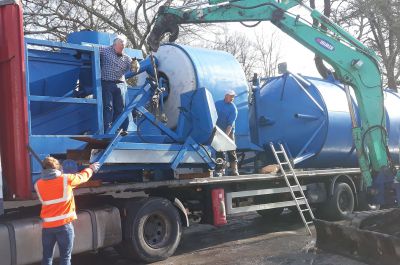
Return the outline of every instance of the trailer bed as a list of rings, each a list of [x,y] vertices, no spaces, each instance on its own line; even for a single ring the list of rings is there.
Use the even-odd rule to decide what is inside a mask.
[[[206,178],[180,179],[157,181],[126,183],[106,183],[99,187],[95,187],[79,188],[74,191],[75,195],[79,195],[96,194],[110,192],[132,192],[158,188],[172,188],[209,185],[227,184],[253,181],[270,181],[283,179],[282,174],[276,173],[278,174],[249,174],[237,176],[212,177]],[[334,168],[336,169],[312,170],[295,170],[296,175],[300,179],[346,174],[351,175],[360,174],[360,168]]]

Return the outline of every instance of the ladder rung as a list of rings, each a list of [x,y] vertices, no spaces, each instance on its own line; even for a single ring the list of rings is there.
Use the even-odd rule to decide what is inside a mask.
[[[297,207],[298,211],[301,216],[305,226],[310,234],[311,236],[311,232],[309,228],[309,225],[313,224],[313,221],[307,221],[303,213],[308,211],[312,219],[314,219],[313,213],[303,192],[302,186],[299,183],[296,175],[293,169],[294,165],[292,165],[290,160],[289,160],[284,147],[281,143],[279,144],[280,150],[275,149],[273,142],[270,143],[271,148],[275,156],[277,162],[282,170],[281,170],[286,182],[287,186],[289,189]],[[288,177],[292,177],[295,180],[296,184],[292,185]],[[294,192],[300,192],[301,197],[295,197],[299,194]],[[278,155],[283,153],[284,157]],[[287,166],[284,168],[285,164]],[[290,173],[286,173],[286,171]],[[304,200],[304,202],[300,201]]]

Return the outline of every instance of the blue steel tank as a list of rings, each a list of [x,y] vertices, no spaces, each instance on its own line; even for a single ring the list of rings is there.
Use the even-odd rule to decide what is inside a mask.
[[[180,96],[183,93],[204,87],[208,89],[212,95],[214,101],[222,100],[227,90],[234,90],[237,94],[235,101],[238,111],[238,117],[236,121],[235,137],[238,148],[243,149],[251,149],[256,147],[250,142],[249,113],[248,103],[249,87],[244,72],[239,63],[232,55],[227,52],[197,48],[174,44],[166,44],[161,46],[155,55],[159,63],[158,70],[160,71],[160,75],[167,79],[168,86],[167,90],[168,94],[164,104],[164,111],[168,119],[167,124],[170,128],[175,128],[177,124],[179,114]]]
[[[297,167],[312,168],[343,167],[354,167],[358,165],[351,132],[351,122],[345,92],[342,85],[336,82],[286,73],[281,76],[268,79],[262,87],[254,91],[254,101],[252,105],[250,123],[252,138],[255,143],[266,148],[266,162],[275,162],[269,147],[270,142],[281,142],[285,144]],[[386,125],[389,136],[389,148],[392,158],[395,163],[399,161],[400,113],[397,109],[400,104],[399,94],[389,91],[384,91],[386,114]],[[353,95],[353,103],[358,118],[358,108]]]

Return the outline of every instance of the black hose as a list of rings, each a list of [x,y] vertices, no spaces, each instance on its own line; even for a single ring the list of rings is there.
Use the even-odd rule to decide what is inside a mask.
[[[385,127],[381,125],[375,125],[370,127],[363,133],[362,138],[362,152],[366,155],[367,153],[365,149],[365,140],[367,133],[375,129],[380,129],[382,133],[383,131],[385,134],[385,138],[387,135],[387,131]],[[383,143],[385,142],[382,142],[385,146],[386,149],[386,144]],[[382,137],[383,139],[383,134]]]

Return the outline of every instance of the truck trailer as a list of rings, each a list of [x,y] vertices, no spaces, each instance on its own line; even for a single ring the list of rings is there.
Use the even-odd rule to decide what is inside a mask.
[[[126,92],[126,110],[118,117],[114,126],[108,131],[104,131],[99,45],[110,45],[114,35],[89,31],[71,33],[65,43],[23,37],[22,8],[19,1],[0,1],[0,87],[3,101],[0,105],[1,168],[0,193],[0,264],[30,264],[41,260],[41,221],[39,217],[40,204],[33,187],[41,172],[41,160],[50,155],[62,161],[64,172],[75,173],[94,161],[100,161],[103,165],[89,183],[74,191],[78,208],[78,219],[74,224],[76,233],[73,254],[114,246],[125,257],[147,262],[162,260],[172,255],[179,244],[183,227],[189,227],[191,218],[200,219],[202,223],[220,226],[227,223],[226,215],[255,211],[267,219],[279,214],[286,208],[298,210],[307,227],[313,216],[311,207],[331,219],[342,219],[357,208],[362,209],[374,207],[366,203],[365,190],[352,139],[352,129],[344,86],[337,81],[306,77],[286,71],[280,77],[264,79],[259,85],[249,85],[242,69],[234,57],[226,52],[190,47],[171,43],[163,45],[152,57],[144,58],[139,50],[126,49],[127,54],[140,60],[141,73],[130,79],[128,86],[120,84]],[[216,125],[217,116],[214,102],[222,98],[227,88],[234,90],[238,96],[235,100],[239,112],[236,124],[236,142],[231,141]],[[387,120],[390,125],[390,152],[394,161],[398,162],[399,118],[392,106],[398,105],[399,95],[386,91]],[[220,164],[214,159],[215,151],[227,151],[235,149],[239,152],[240,176],[215,176],[214,171]],[[260,173],[265,166],[276,163],[278,152],[284,153],[284,160],[279,160],[280,172]],[[128,133],[123,135],[117,128],[125,119],[129,120]],[[286,181],[299,180],[293,187]],[[308,207],[303,215],[301,205]],[[281,146],[274,153],[271,147]]]

